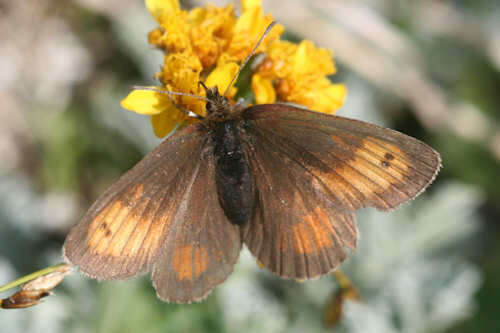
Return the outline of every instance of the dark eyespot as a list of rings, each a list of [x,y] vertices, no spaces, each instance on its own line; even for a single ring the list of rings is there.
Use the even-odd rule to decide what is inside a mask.
[[[100,226],[100,228],[104,230],[104,233],[105,237],[109,237],[112,233],[110,229],[108,227],[107,223],[103,222]]]

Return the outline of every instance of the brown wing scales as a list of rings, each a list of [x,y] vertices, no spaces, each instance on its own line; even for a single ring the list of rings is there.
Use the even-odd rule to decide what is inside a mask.
[[[185,189],[182,185],[183,175],[192,171],[205,144],[202,135],[194,130],[181,132],[163,143],[155,150],[124,175],[103,194],[89,210],[77,226],[72,229],[65,242],[64,255],[68,261],[79,266],[81,271],[91,276],[104,279],[126,278],[148,269],[155,260],[165,239],[172,217],[173,207],[178,203],[177,196],[182,195],[181,191]]]
[[[354,249],[356,245],[357,231],[352,213],[339,210],[324,195],[311,186],[312,176],[304,172],[303,168],[281,151],[270,145],[262,143],[263,138],[257,134],[253,148],[249,148],[250,161],[259,191],[259,198],[254,219],[244,226],[244,242],[261,263],[272,272],[286,278],[304,279],[317,277],[332,270],[340,264],[347,256],[344,246]]]
[[[267,136],[271,136],[275,142],[269,142],[277,146],[287,146],[296,152],[297,158],[326,187],[336,191],[330,191],[335,199],[353,210],[363,207],[372,206],[383,210],[392,209],[401,203],[412,199],[433,180],[440,166],[440,157],[432,148],[417,140],[400,133],[373,125],[345,118],[317,114],[299,109],[280,112],[279,107],[277,112],[260,113],[264,119],[258,119],[256,123],[259,131],[265,131]],[[324,165],[330,166],[326,169],[315,167],[313,160],[319,161]],[[298,113],[305,113],[304,119],[300,119]]]
[[[253,219],[240,228],[227,219],[217,197],[213,149],[206,132],[196,125],[186,128],[167,140],[123,176],[102,195],[68,236],[64,248],[66,261],[79,266],[84,273],[100,279],[126,278],[153,267],[153,282],[159,297],[166,301],[189,302],[202,299],[218,284],[227,278],[238,258],[241,246],[240,231],[246,245],[266,268],[283,277],[299,279],[314,278],[332,271],[347,257],[346,248],[355,250],[357,237],[354,213],[357,208],[372,206],[386,211],[415,197],[433,181],[440,167],[440,156],[424,143],[397,132],[354,120],[315,113],[288,106],[275,104],[255,106],[244,111],[246,138],[242,140],[258,190]]]
[[[237,260],[241,249],[240,231],[238,226],[229,222],[218,201],[216,193],[214,161],[212,151],[207,150],[201,158],[204,162],[195,173],[190,183],[172,223],[176,226],[175,231],[169,233],[161,256],[154,265],[153,272],[153,282],[159,297],[164,300],[184,303],[203,299],[215,286],[223,282],[232,271]]]
[[[89,275],[101,279],[126,278],[147,270],[153,265],[153,282],[159,297],[164,300],[176,302],[189,302],[202,299],[218,284],[225,280],[232,270],[241,249],[240,231],[237,226],[230,223],[219,204],[216,194],[213,152],[206,133],[196,127],[190,127],[178,133],[166,141],[123,176],[102,195],[68,236],[64,246],[65,258],[71,263],[79,266],[80,270]]]
[[[247,109],[243,115],[247,122],[246,129],[252,139],[246,148],[251,158],[251,164],[259,190],[259,199],[254,220],[245,227],[244,242],[263,265],[278,275],[293,278],[313,278],[331,271],[346,258],[345,246],[353,250],[356,246],[357,232],[354,219],[354,211],[359,208],[370,206],[385,210],[391,209],[415,197],[435,178],[440,166],[440,156],[424,143],[400,133],[362,122],[339,117],[324,115],[285,105],[258,105]]]

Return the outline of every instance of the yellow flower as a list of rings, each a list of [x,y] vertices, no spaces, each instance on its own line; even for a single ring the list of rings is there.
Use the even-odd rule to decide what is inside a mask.
[[[277,94],[280,100],[299,104],[305,106],[309,109],[315,111],[332,114],[333,113],[342,106],[347,93],[345,86],[341,84],[333,84],[325,77],[319,77],[313,80],[298,81],[283,79],[278,81],[276,86]]]
[[[149,33],[149,42],[158,47],[170,52],[181,52],[188,51],[197,55],[204,68],[212,66],[229,43],[232,37],[233,29],[236,19],[234,13],[234,9],[232,5],[221,8],[209,4],[204,8],[195,8],[188,12],[180,10],[179,4],[177,0],[169,0],[165,1],[157,0],[147,0],[146,5],[161,26]]]
[[[148,37],[150,43],[169,52],[177,52],[190,51],[192,47],[190,42],[189,33],[189,27],[187,23],[187,13],[181,10],[178,0],[146,0],[146,5],[152,15],[161,26],[151,32]]]
[[[194,53],[198,56],[205,69],[215,64],[218,58],[227,47],[231,39],[235,20],[234,10],[232,5],[222,8],[218,8],[210,4],[205,8],[194,8],[188,15],[188,19],[190,23],[191,27],[190,35]]]
[[[233,33],[233,37],[229,46],[227,53],[233,56],[240,61],[246,58],[251,51],[255,46],[265,30],[273,20],[272,15],[264,15],[260,0],[242,0],[242,6],[243,12],[236,22]],[[266,50],[269,44],[278,39],[284,31],[283,26],[277,24],[270,32],[266,38],[256,51],[258,52],[262,52]]]
[[[141,114],[152,115],[151,121],[156,136],[163,137],[179,126],[181,127],[187,125],[193,120],[173,105],[168,95],[150,91],[133,90],[120,104],[126,109]],[[198,83],[201,79],[200,74],[203,68],[198,58],[189,52],[182,52],[169,54],[165,56],[162,71],[154,75],[163,83],[164,87],[157,87],[155,88],[176,92],[180,92],[198,95]],[[204,102],[189,96],[171,96],[173,100],[184,108],[203,116],[204,114]]]
[[[147,8],[155,19],[161,24],[162,20],[163,20],[165,15],[169,15],[172,13],[176,13],[180,12],[180,5],[178,0],[144,0]]]
[[[144,90],[134,90],[121,102],[121,106],[126,109],[137,113],[151,116],[151,120],[155,135],[159,137],[164,137],[176,128],[191,124],[196,120],[179,110],[172,103],[168,95],[154,91]],[[219,90],[223,93],[240,67],[235,63],[229,63],[216,67],[205,80],[205,84],[210,87],[217,86]],[[203,108],[204,102],[189,96],[172,96],[171,98],[178,104],[190,111],[195,112],[200,115],[205,115]],[[172,88],[172,85],[167,84],[167,91],[179,91],[187,93],[194,93],[194,89],[178,90]],[[227,96],[231,96],[231,89]],[[161,87],[154,87],[158,89],[164,89]],[[173,79],[177,78],[174,74]],[[186,83],[186,87],[190,84]],[[182,75],[177,76],[182,78]]]
[[[248,56],[269,25],[273,20],[272,16],[263,12],[261,0],[241,0],[242,12],[241,17],[236,17],[233,6],[219,7],[210,4],[187,11],[181,9],[178,0],[145,0],[146,6],[160,26],[149,33],[148,38],[150,43],[166,53],[161,71],[154,76],[162,83],[156,89],[202,96],[206,93],[199,89],[199,81],[204,82],[207,87],[217,86],[220,93],[224,93],[238,71],[242,61]],[[316,48],[309,40],[298,44],[278,40],[285,29],[277,23],[259,46],[256,53],[265,53],[265,59],[251,76],[251,87],[257,104],[272,103],[277,100],[298,103],[317,111],[331,113],[341,106],[346,94],[345,86],[338,84],[332,84],[325,76],[334,74],[336,70],[329,51]],[[125,109],[141,114],[150,115],[155,134],[161,138],[175,129],[197,121],[197,119],[189,116],[184,111],[191,111],[201,116],[205,116],[205,101],[192,97],[166,94],[152,91],[139,89],[131,92],[121,103]],[[225,95],[232,101],[238,90],[233,85]]]
[[[258,75],[266,79],[252,80],[252,87],[256,100],[267,100],[266,96],[270,96],[270,86],[274,86],[275,93],[279,100],[303,105],[312,110],[327,113],[332,113],[342,106],[347,92],[345,86],[341,84],[332,84],[325,76],[335,74],[336,69],[332,60],[331,52],[325,49],[317,48],[309,41],[302,41],[299,45],[284,41],[277,41],[270,45],[267,51],[267,58],[263,61],[254,77]]]
[[[201,73],[203,69],[202,65],[198,57],[189,52],[180,52],[178,53],[170,53],[165,56],[162,71],[156,74],[155,77],[158,78],[169,91],[188,93],[190,94],[199,95],[198,88],[198,82],[202,80]],[[182,105],[186,108],[200,115],[204,115],[203,109],[204,105],[203,101],[187,96],[176,96],[176,102]]]

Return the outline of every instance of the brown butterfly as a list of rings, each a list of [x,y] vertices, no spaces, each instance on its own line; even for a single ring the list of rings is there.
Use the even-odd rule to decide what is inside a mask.
[[[434,180],[441,164],[439,154],[423,142],[395,131],[360,121],[313,112],[285,104],[265,104],[245,108],[231,105],[226,97],[213,88],[206,88],[207,116],[200,121],[175,133],[144,158],[99,197],[76,227],[72,229],[65,242],[64,253],[66,260],[88,275],[103,280],[128,278],[151,269],[154,286],[161,300],[184,303],[201,300],[215,287],[228,277],[238,259],[242,244],[271,272],[284,278],[313,279],[330,272],[346,259],[346,249],[356,249],[357,235],[354,212],[361,207],[374,207],[386,211],[414,198]]]

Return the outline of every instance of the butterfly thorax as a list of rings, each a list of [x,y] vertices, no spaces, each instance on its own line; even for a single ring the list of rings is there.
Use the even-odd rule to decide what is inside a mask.
[[[217,123],[211,137],[213,144],[214,150],[216,178],[216,184],[219,201],[226,215],[230,221],[236,224],[245,224],[251,217],[255,200],[255,192],[254,181],[249,166],[248,158],[241,144],[241,135],[244,134],[241,124],[238,120],[228,120]]]

